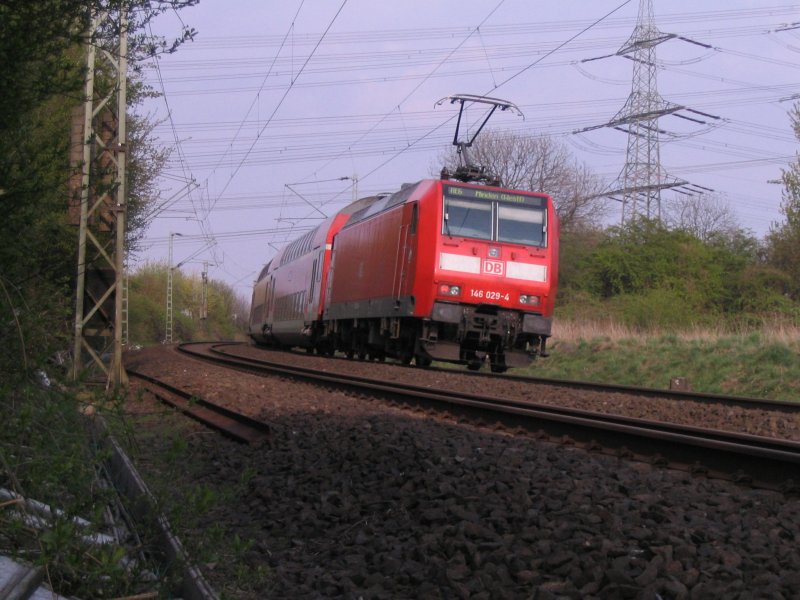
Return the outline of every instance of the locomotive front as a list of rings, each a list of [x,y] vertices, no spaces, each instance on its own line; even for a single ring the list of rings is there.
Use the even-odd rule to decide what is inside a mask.
[[[429,298],[417,298],[430,306],[430,316],[420,337],[421,350],[431,358],[465,363],[475,370],[486,360],[497,373],[507,368],[528,366],[533,358],[546,353],[546,340],[550,336],[558,273],[558,219],[549,196],[485,186],[442,181],[439,194],[432,194],[430,213],[436,215],[435,235],[422,238],[436,241],[422,252],[432,260],[431,281],[418,280],[417,292],[423,295],[426,288],[432,292]]]

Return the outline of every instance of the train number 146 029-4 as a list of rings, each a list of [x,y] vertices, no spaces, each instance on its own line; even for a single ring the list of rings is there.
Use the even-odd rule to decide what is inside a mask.
[[[505,293],[497,291],[489,290],[472,289],[470,292],[470,296],[474,298],[490,300],[503,300],[508,301],[510,298],[509,293]]]

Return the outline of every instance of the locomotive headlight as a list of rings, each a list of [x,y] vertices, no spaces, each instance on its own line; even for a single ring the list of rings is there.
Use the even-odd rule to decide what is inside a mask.
[[[538,296],[522,294],[519,300],[520,304],[532,305],[534,306],[539,304],[540,300]]]
[[[438,290],[438,294],[445,296],[460,296],[461,292],[460,286],[456,285],[446,284],[440,284]]]

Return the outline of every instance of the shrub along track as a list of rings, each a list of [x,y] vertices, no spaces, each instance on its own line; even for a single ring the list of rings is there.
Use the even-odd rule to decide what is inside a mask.
[[[239,597],[498,597],[694,597],[737,596],[745,590],[758,588],[760,597],[791,597],[800,594],[797,553],[800,507],[795,497],[697,477],[477,427],[440,417],[434,420],[379,402],[370,402],[329,386],[327,390],[283,377],[231,376],[229,371],[181,357],[161,347],[129,355],[128,363],[152,375],[271,423],[270,447],[250,448],[207,436],[189,436],[192,453],[201,459],[202,473],[187,480],[221,486],[232,485],[249,473],[237,505],[217,508],[211,518],[225,525],[228,534],[255,541],[246,561],[251,567],[266,563],[272,568],[268,586],[255,592],[230,590],[230,578],[214,583]],[[420,385],[442,375],[395,369],[400,379],[412,376]],[[159,450],[155,444],[147,447],[156,459]]]

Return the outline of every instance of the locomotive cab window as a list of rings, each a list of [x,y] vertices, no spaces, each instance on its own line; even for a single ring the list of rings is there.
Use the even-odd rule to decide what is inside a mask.
[[[444,191],[442,233],[450,237],[462,237],[492,241],[542,247],[546,246],[546,198],[538,196],[529,196],[516,193],[470,188],[464,188],[448,185]]]
[[[492,204],[476,200],[450,198],[446,198],[445,203],[444,224],[444,233],[450,236],[458,236],[489,240],[492,240]]]
[[[498,230],[497,241],[528,245],[543,246],[545,238],[544,231],[545,214],[542,208],[523,206],[511,206],[500,203],[498,207]]]

